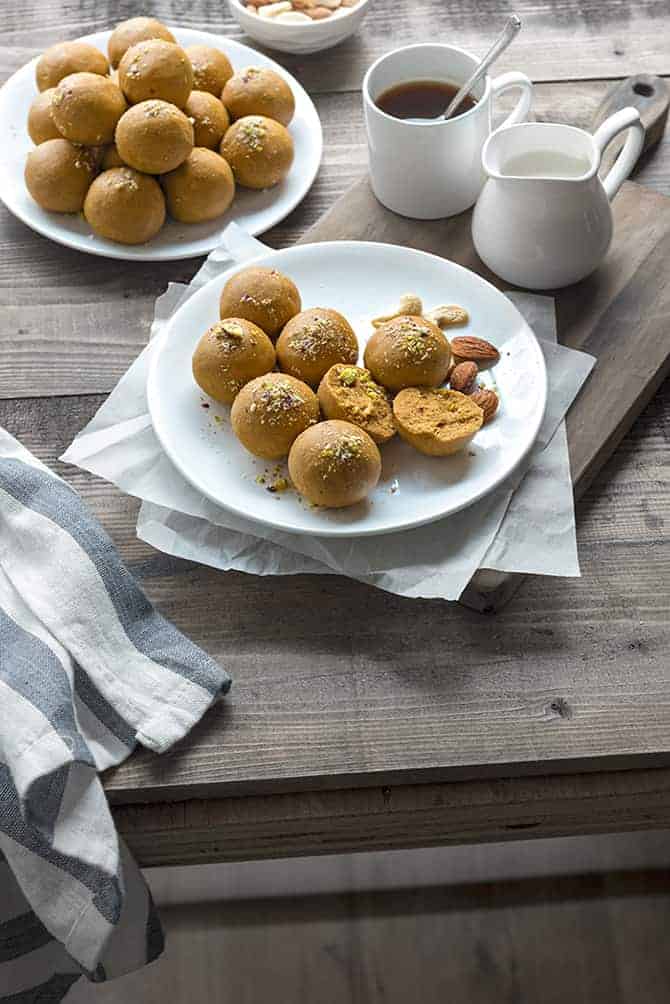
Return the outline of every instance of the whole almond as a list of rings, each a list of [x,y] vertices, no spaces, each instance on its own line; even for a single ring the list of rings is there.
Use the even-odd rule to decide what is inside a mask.
[[[330,17],[332,12],[328,9],[322,6],[319,6],[304,10],[312,20],[321,20]]]
[[[468,395],[475,389],[476,380],[478,373],[478,367],[476,363],[472,361],[464,361],[456,365],[451,373],[450,382],[451,389],[462,393]]]
[[[484,416],[483,424],[487,424],[494,416],[498,408],[499,402],[499,398],[495,391],[488,388],[480,388],[470,395],[470,399],[481,408]]]
[[[481,338],[473,336],[457,336],[451,340],[451,347],[453,354],[464,360],[490,363],[498,361],[499,357],[499,352],[491,343]]]
[[[317,6],[316,0],[292,0],[293,9],[299,11],[306,11]]]

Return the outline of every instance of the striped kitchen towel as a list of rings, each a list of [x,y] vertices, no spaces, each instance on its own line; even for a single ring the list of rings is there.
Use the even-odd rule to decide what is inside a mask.
[[[73,491],[0,428],[0,1001],[15,1004],[43,1004],[61,1001],[78,977],[101,981],[143,966],[162,952],[162,931],[142,876],[117,834],[97,772],[123,761],[138,743],[160,753],[186,734],[231,683],[226,673],[155,611],[119,557],[106,534]]]

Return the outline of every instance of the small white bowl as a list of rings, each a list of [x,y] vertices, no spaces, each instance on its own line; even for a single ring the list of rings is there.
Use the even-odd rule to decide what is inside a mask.
[[[240,0],[227,0],[230,12],[240,26],[251,38],[269,48],[298,55],[313,53],[337,45],[356,31],[364,18],[370,0],[361,0],[354,6],[323,20],[295,24],[278,22],[271,18],[267,19],[248,11]]]

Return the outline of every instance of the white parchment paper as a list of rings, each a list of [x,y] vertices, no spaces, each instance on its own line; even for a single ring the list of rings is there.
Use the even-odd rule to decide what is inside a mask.
[[[591,356],[557,345],[553,299],[515,292],[508,294],[538,336],[546,359],[549,384],[547,409],[536,445],[529,456],[505,483],[474,505],[437,523],[396,534],[346,540],[289,534],[242,519],[204,498],[179,474],[161,450],[147,410],[146,382],[152,342],[145,348],[92,419],[61,458],[116,484],[122,490],[143,500],[137,523],[138,536],[164,552],[217,567],[257,574],[340,573],[405,596],[457,599],[478,568],[567,576],[579,576],[573,504],[564,416],[595,362]],[[232,223],[224,234],[224,245],[212,253],[189,285],[174,284],[157,300],[151,336],[157,335],[174,312],[200,286],[236,263],[267,253],[267,248]]]

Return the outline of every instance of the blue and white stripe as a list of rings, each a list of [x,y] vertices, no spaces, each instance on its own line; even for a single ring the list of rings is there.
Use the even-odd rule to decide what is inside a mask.
[[[67,485],[0,428],[0,1002],[61,1001],[74,981],[84,973],[97,982],[144,965],[162,951],[162,931],[143,878],[116,833],[98,772],[123,761],[138,743],[160,753],[186,734],[231,683],[226,673],[155,611],[118,556],[106,534]]]

